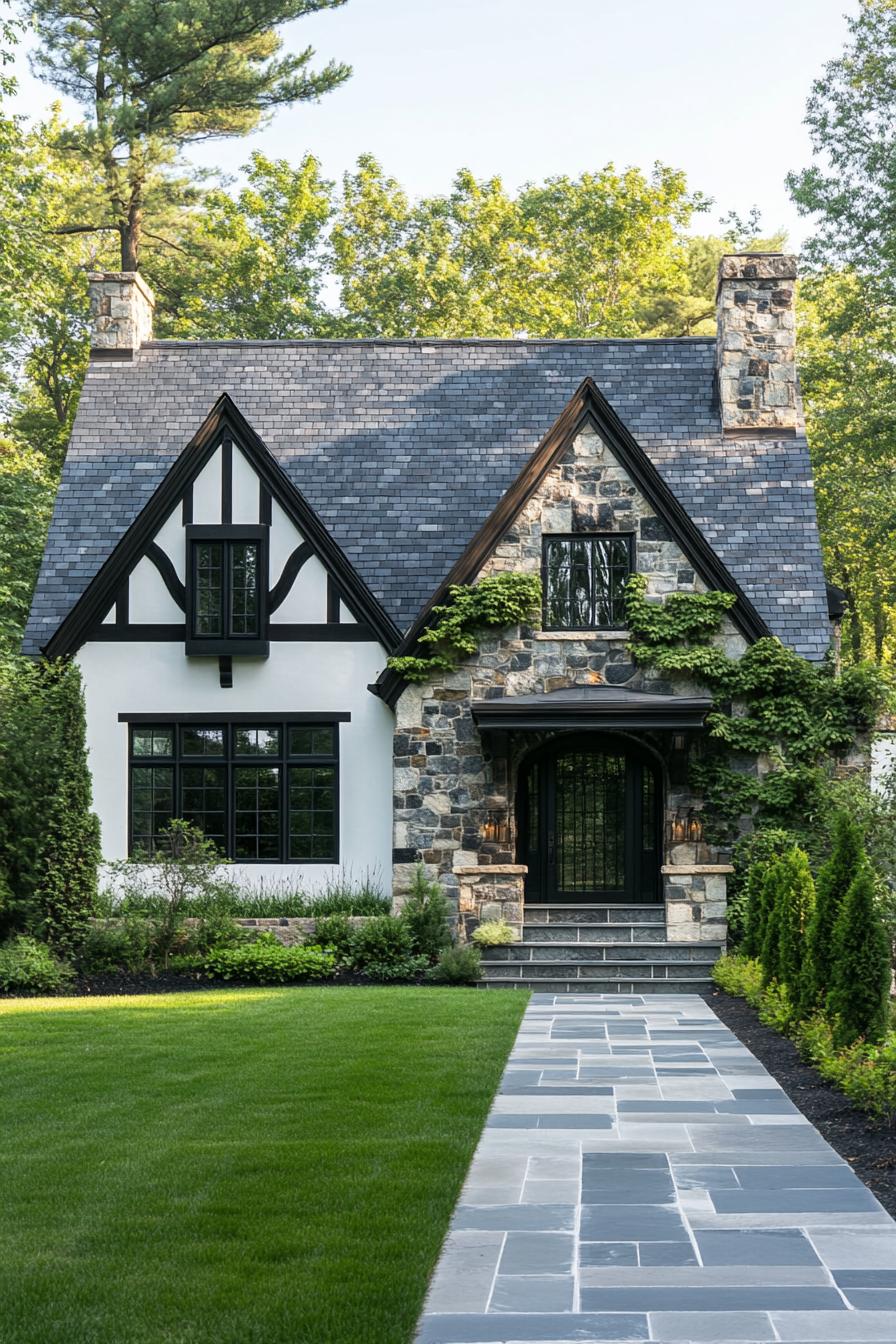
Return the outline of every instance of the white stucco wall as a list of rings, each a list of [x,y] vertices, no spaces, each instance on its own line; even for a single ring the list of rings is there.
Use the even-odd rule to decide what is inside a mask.
[[[89,761],[93,777],[94,805],[101,822],[103,855],[108,860],[124,858],[127,845],[127,724],[118,722],[119,713],[220,713],[223,719],[235,713],[349,712],[352,720],[339,725],[339,783],[340,861],[334,865],[232,864],[228,871],[249,886],[257,886],[261,878],[284,877],[298,889],[313,891],[339,875],[376,876],[388,893],[391,874],[392,783],[391,776],[393,713],[366,689],[385,665],[386,653],[377,643],[273,643],[269,659],[234,659],[233,688],[220,688],[217,659],[186,658],[182,643],[171,642],[87,642],[77,655],[85,686]]]
[[[883,794],[893,788],[896,769],[896,732],[884,732],[876,735],[872,741],[871,752],[871,788]]]

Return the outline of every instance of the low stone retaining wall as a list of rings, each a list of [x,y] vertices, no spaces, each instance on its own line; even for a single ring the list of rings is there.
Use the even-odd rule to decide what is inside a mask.
[[[524,879],[528,870],[525,865],[497,865],[466,866],[454,870],[459,884],[458,899],[458,940],[463,943],[470,941],[473,933],[480,923],[504,919],[514,931],[516,942],[522,939],[524,888]]]
[[[734,871],[731,865],[719,864],[691,864],[687,865],[667,865],[662,868],[665,904],[667,942],[692,942],[725,943],[727,934],[726,914],[727,906],[727,877]]]
[[[285,917],[243,918],[235,917],[234,922],[238,927],[271,933],[285,946],[301,945],[315,931],[316,917]],[[373,916],[351,916],[347,918],[351,927],[355,928],[365,925]],[[113,919],[91,919],[92,924],[100,926],[113,925],[120,921]],[[189,918],[184,921],[187,928],[194,927],[200,922],[194,918]]]

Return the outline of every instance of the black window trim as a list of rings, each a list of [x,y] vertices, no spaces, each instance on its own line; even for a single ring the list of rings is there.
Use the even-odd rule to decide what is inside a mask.
[[[267,598],[269,585],[269,526],[265,524],[189,524],[185,527],[186,563],[186,628],[185,653],[189,656],[220,656],[224,655],[267,656],[269,651]],[[195,633],[195,583],[194,552],[195,544],[202,541],[215,542],[253,542],[259,545],[258,584],[259,623],[257,635],[241,636],[200,636]],[[228,604],[229,567],[224,565],[224,610],[226,616]]]
[[[618,531],[597,530],[572,533],[542,533],[541,575],[542,585],[542,630],[546,633],[578,633],[620,631],[627,629],[624,624],[574,626],[570,625],[553,625],[548,622],[548,585],[547,556],[548,544],[556,541],[579,542],[586,540],[622,540],[627,543],[629,558],[629,575],[637,572],[637,558],[636,535],[635,531]]]
[[[225,767],[226,858],[234,864],[303,866],[339,865],[341,850],[341,757],[340,724],[351,719],[350,713],[235,714],[221,713],[140,714],[134,713],[118,714],[118,721],[127,725],[127,849],[129,857],[134,855],[133,822],[133,769],[157,766],[172,768],[172,818],[181,817],[181,771],[184,766],[208,765]],[[274,858],[236,858],[235,853],[235,811],[233,803],[233,770],[241,765],[276,765],[280,768],[279,789],[280,826],[278,857]],[[291,767],[308,767],[331,766],[334,772],[334,811],[333,858],[289,858],[289,772]],[[233,730],[238,726],[280,727],[280,751],[276,754],[249,754],[237,756],[233,746]],[[221,726],[226,734],[224,755],[200,755],[185,757],[181,750],[181,729],[190,726]],[[289,754],[289,728],[296,726],[332,726],[334,755]],[[133,749],[134,733],[142,727],[156,727],[172,725],[174,753],[170,756],[135,756]]]

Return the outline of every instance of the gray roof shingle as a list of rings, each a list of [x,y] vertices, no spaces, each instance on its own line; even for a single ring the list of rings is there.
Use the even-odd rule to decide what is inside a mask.
[[[229,393],[398,626],[407,628],[584,379],[591,376],[774,632],[808,658],[822,657],[829,637],[825,588],[807,446],[804,439],[724,442],[712,397],[715,341],[691,338],[676,340],[535,341],[157,342],[145,345],[132,362],[91,362],[77,414],[26,635],[25,651],[36,652],[54,632],[223,392]]]

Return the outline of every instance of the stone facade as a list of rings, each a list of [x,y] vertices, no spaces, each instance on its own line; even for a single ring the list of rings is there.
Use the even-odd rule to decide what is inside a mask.
[[[453,870],[458,882],[458,935],[461,942],[468,942],[480,923],[503,920],[511,926],[517,939],[522,937],[525,867],[520,865],[497,865],[474,866]]]
[[[717,301],[718,342],[717,347],[718,391],[723,432],[755,435],[755,431],[781,431],[792,434],[800,427],[800,412],[796,378],[794,293],[797,272],[795,256],[776,253],[761,253],[722,257],[719,267]]]
[[[686,862],[663,867],[667,936],[669,942],[695,942],[724,943],[726,938],[726,891],[727,877],[733,870],[729,864],[690,864]]]
[[[134,353],[145,342],[152,339],[155,298],[152,292],[138,272],[117,272],[113,273],[92,273],[88,276],[91,329],[91,350],[95,352],[116,352],[124,356]]]
[[[414,862],[421,858],[456,904],[463,923],[480,918],[478,906],[500,903],[481,894],[489,887],[480,870],[494,866],[502,871],[501,887],[516,859],[514,802],[519,765],[530,750],[549,739],[546,733],[514,733],[505,754],[498,754],[481,738],[471,714],[471,702],[602,683],[669,693],[673,688],[650,670],[638,669],[629,658],[627,631],[543,632],[537,619],[531,626],[516,627],[482,640],[477,653],[432,684],[408,686],[397,701],[394,745],[395,887],[399,900],[410,884]],[[507,571],[541,573],[543,535],[600,532],[628,533],[635,539],[637,571],[646,577],[648,596],[705,589],[690,562],[598,435],[591,428],[582,432],[536,490],[481,571],[482,576]],[[663,767],[667,807],[670,812],[699,803],[687,786],[685,752],[674,750],[671,734],[638,734]],[[742,638],[727,621],[719,639],[734,657],[746,647]],[[500,838],[488,838],[490,817],[497,819]],[[701,845],[700,862],[714,862],[717,856]],[[517,897],[508,893],[499,899],[511,905]]]

